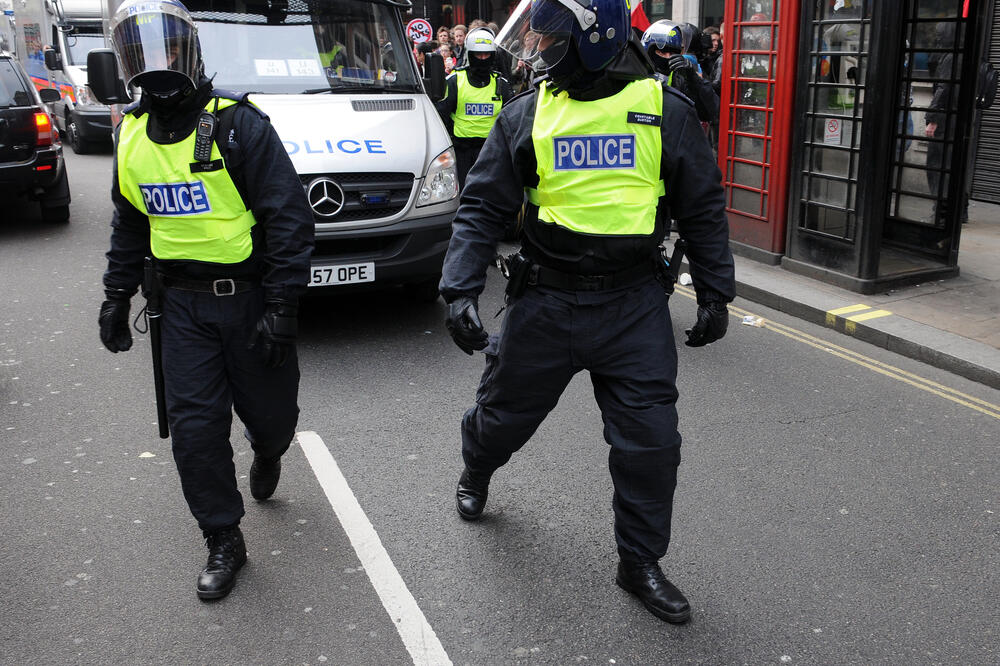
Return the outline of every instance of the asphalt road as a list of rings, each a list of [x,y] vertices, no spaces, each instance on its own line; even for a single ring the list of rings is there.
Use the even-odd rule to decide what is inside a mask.
[[[663,624],[615,586],[610,480],[600,418],[587,377],[578,376],[531,442],[495,476],[485,520],[464,524],[453,511],[454,487],[461,465],[457,423],[471,401],[484,360],[458,352],[443,328],[444,305],[413,303],[397,290],[375,295],[315,295],[304,304],[301,320],[301,431],[315,432],[328,450],[429,628],[454,664],[844,664],[986,664],[1000,661],[998,620],[1000,392],[743,301],[734,306],[765,318],[769,327],[743,326],[735,310],[728,337],[706,349],[680,348],[679,407],[684,444],[671,547],[663,568],[691,599],[694,617],[685,627]],[[7,591],[0,606],[0,663],[271,663],[413,664],[399,627],[407,623],[376,590],[386,571],[362,566],[370,540],[355,550],[348,522],[339,519],[301,447],[292,445],[274,501],[248,504],[243,526],[251,556],[234,592],[220,603],[200,603],[193,591],[206,552],[184,502],[167,442],[157,439],[147,338],[138,334],[131,352],[111,356],[98,341],[96,324],[108,231],[110,156],[67,153],[74,201],[69,225],[44,225],[33,205],[4,202],[0,211],[0,502],[0,575]],[[694,302],[681,292],[672,299],[675,336],[694,320]],[[494,272],[480,308],[487,318],[499,308],[502,282]],[[252,458],[236,421],[232,439],[241,475]]]

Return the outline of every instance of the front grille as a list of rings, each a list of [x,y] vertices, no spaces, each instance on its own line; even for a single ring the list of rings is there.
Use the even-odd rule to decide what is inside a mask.
[[[409,200],[413,188],[414,174],[410,173],[376,172],[346,173],[312,174],[299,175],[307,196],[310,184],[318,178],[326,177],[338,184],[344,193],[344,204],[340,212],[330,218],[314,214],[314,218],[317,223],[338,223],[362,220],[380,219],[393,216],[404,210]],[[366,194],[370,196],[387,194],[387,202],[375,204],[364,202],[362,197]]]
[[[414,109],[414,100],[410,98],[402,99],[387,99],[365,100],[352,100],[351,104],[354,111],[359,112],[390,111],[409,111]]]
[[[335,259],[344,260],[353,258],[357,259],[380,258],[394,255],[407,237],[406,235],[385,235],[381,236],[370,236],[355,238],[316,239],[313,254],[313,260]]]

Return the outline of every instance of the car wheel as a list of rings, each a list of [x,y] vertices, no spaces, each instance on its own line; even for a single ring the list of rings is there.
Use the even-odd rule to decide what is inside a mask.
[[[420,302],[431,303],[435,302],[439,297],[438,285],[440,278],[435,276],[435,278],[416,283],[406,284],[404,288],[407,296]]]
[[[86,154],[90,152],[90,146],[81,137],[77,125],[73,119],[71,114],[66,114],[66,131],[68,143],[76,154]]]

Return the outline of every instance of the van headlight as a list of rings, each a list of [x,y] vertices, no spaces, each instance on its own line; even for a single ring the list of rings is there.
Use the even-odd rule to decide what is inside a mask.
[[[84,106],[100,106],[101,104],[93,95],[92,93],[86,85],[82,85],[78,86],[74,86],[74,91],[77,105]]]
[[[459,192],[455,154],[452,148],[448,148],[432,161],[426,172],[421,189],[418,195],[417,207],[445,202],[457,197]]]

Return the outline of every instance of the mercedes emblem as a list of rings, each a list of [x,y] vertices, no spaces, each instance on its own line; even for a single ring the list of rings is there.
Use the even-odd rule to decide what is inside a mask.
[[[307,197],[310,205],[316,215],[326,218],[334,217],[344,208],[345,196],[343,189],[334,181],[327,177],[321,177],[313,180],[308,186]]]

